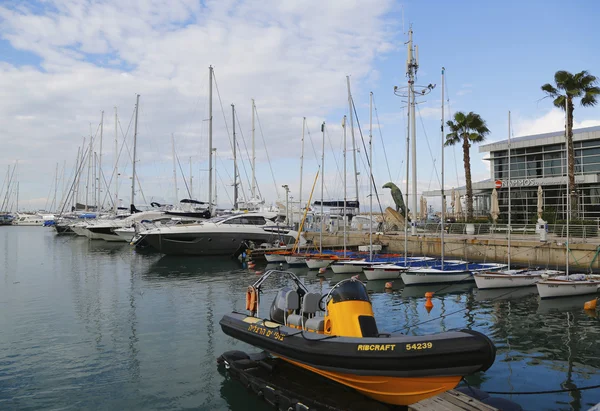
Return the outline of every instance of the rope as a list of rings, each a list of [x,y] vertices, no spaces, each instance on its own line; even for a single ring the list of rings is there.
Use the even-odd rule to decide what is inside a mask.
[[[531,391],[506,392],[502,391],[484,391],[489,394],[506,395],[529,395],[550,394],[555,393],[574,392],[587,390],[600,388],[600,384],[596,385],[579,388],[563,389],[553,390]],[[467,386],[468,388],[472,390],[471,385],[463,377],[463,381]]]
[[[376,106],[374,94],[373,95],[373,104],[377,122],[378,126],[378,129],[382,146],[385,160],[388,172],[389,180],[389,181],[393,181],[392,178],[388,160],[385,146],[383,137],[382,135],[380,122],[378,116],[377,106]]]
[[[275,188],[275,191],[278,199],[280,199],[280,195],[279,193],[278,186],[275,179],[275,175],[273,171],[267,147],[263,132],[262,127],[256,106],[255,107],[255,111],[258,122],[260,132],[263,142],[265,149],[265,151],[272,177]]]

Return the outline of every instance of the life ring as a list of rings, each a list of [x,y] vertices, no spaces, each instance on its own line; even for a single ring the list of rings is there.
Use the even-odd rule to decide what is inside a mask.
[[[251,315],[254,315],[257,311],[258,306],[257,302],[257,298],[258,294],[256,289],[252,286],[248,286],[246,294],[246,309],[250,311]]]

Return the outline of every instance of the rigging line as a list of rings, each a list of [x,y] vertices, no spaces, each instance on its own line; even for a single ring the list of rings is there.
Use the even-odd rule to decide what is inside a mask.
[[[320,165],[321,161],[320,157],[317,154],[314,143],[313,142],[311,133],[307,122],[306,126],[306,130],[309,137],[309,140],[313,149],[314,155],[315,155],[315,159],[318,165],[319,169],[320,169]],[[324,184],[324,188],[327,196],[328,198],[332,198],[329,193],[327,186],[327,185]],[[320,178],[324,178],[323,174]]]
[[[247,146],[242,127],[241,126],[238,115],[236,118],[238,125],[239,132],[241,136],[245,151],[248,162],[251,163],[249,154]],[[243,155],[240,156],[240,157],[243,169],[247,180],[248,186],[248,187],[252,187],[248,174],[246,166],[244,162]],[[239,145],[239,141],[238,143],[238,148],[240,148],[239,152],[242,152],[241,148]],[[246,193],[244,193],[244,197],[247,199]],[[237,108],[236,111],[237,113]]]
[[[371,164],[371,160],[368,156],[363,134],[356,108],[354,103],[354,99],[352,97],[351,101],[353,110],[355,114],[355,118],[357,122],[358,128],[359,134],[360,132],[361,140],[363,145],[365,157],[367,158],[367,162],[370,168]],[[371,173],[370,177],[371,183],[373,187],[382,216],[383,222],[385,225],[385,217],[380,200],[378,191],[375,182],[374,177]]]
[[[452,119],[452,113],[450,99],[450,95],[448,91],[448,85],[447,74],[445,74],[445,95],[448,96],[446,100],[448,109],[447,114],[448,112],[448,117],[446,118]],[[456,180],[457,188],[460,184],[459,179],[458,165],[456,151],[457,151],[457,147],[455,144],[453,147],[452,145],[452,149],[454,160],[455,170],[456,176]]]
[[[221,181],[222,186],[226,189],[224,190],[230,203],[233,204],[233,202],[231,198],[227,189],[227,185],[224,184],[223,179],[222,179],[218,170],[215,170],[215,173],[220,181]]]
[[[373,104],[376,117],[377,124],[378,126],[378,130],[383,150],[383,152],[388,172],[389,180],[391,183],[392,179],[392,178],[388,160],[385,146],[383,136],[382,136],[380,120],[379,121],[377,106],[376,106],[374,94],[373,95]],[[403,115],[402,118],[404,118]]]
[[[213,77],[215,84],[215,86],[217,93],[222,112],[226,130],[228,137],[230,148],[233,152],[233,145],[231,135],[229,131],[228,125],[223,106],[217,81],[216,76],[213,69]]]
[[[330,135],[328,131],[328,127],[326,127],[325,130],[329,144],[336,167],[337,173],[335,177],[334,184],[337,182],[337,178],[340,177],[343,182],[343,175],[340,169],[338,161],[336,156],[335,155],[336,150],[334,150]]]
[[[184,173],[181,165],[180,160],[177,154],[175,154],[176,159],[179,166],[180,171],[183,178],[184,183],[188,194],[188,198],[192,199],[190,191],[187,183],[187,179]],[[211,200],[212,199],[209,199],[209,204]]]
[[[136,172],[136,180],[138,184],[139,191],[142,196],[144,203],[147,203],[142,187],[141,183],[139,179],[139,176]],[[123,143],[129,155],[129,158],[133,165],[133,159],[125,138],[125,134],[124,137]],[[120,121],[121,120],[118,120],[119,126],[121,130],[122,135],[123,133],[122,127]],[[129,132],[131,124],[133,117],[132,119],[127,130],[127,134]],[[135,111],[135,109],[134,108],[132,116],[134,115]]]
[[[437,175],[438,184],[439,182],[441,188],[441,182],[439,178],[439,176],[436,165],[436,160],[433,155],[431,148],[425,128],[422,116],[421,115],[418,105],[416,105],[417,111],[418,112],[421,123],[426,140],[427,144],[433,163],[433,169],[435,172],[436,177]]]
[[[274,185],[275,185],[275,190],[277,197],[278,201],[281,198],[279,192],[272,166],[267,147],[263,132],[261,123],[260,118],[255,104],[254,108],[256,116],[258,121],[259,129],[263,143],[265,147],[265,151],[272,177]],[[256,182],[256,183],[258,187],[258,182]]]

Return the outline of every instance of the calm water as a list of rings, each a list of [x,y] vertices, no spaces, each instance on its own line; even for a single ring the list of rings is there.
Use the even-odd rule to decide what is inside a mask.
[[[149,254],[138,254],[128,245],[57,236],[50,230],[36,227],[0,227],[0,409],[129,409],[266,410],[271,409],[236,383],[227,381],[217,372],[216,359],[225,350],[250,348],[222,334],[218,323],[222,315],[234,308],[242,309],[244,289],[257,276],[229,258],[175,258]],[[494,301],[489,300],[507,292],[483,293],[466,286],[450,286],[435,295],[433,311],[428,314],[424,308],[423,292],[433,289],[407,288],[385,293],[382,283],[369,283],[379,329],[390,331],[420,323],[404,332],[419,334],[466,327],[484,332],[494,340],[499,350],[495,364],[486,373],[469,377],[470,383],[488,391],[527,391],[572,388],[600,384],[599,320],[583,313],[583,301],[591,299],[539,301],[533,290],[522,290]],[[600,389],[582,392],[510,397],[529,410],[586,410],[600,401]],[[315,273],[296,269],[312,290],[325,290],[338,279],[329,274],[320,279]]]

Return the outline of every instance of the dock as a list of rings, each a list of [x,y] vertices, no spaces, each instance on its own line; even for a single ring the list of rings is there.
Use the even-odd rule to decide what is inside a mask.
[[[508,253],[508,240],[505,234],[491,234],[487,233],[477,235],[455,234],[445,234],[444,253],[446,258],[456,258],[470,261],[493,262],[506,262]],[[561,268],[565,266],[565,238],[553,235],[548,236],[547,241],[543,242],[533,236],[513,235],[511,241],[511,261],[516,264],[531,266]],[[572,269],[600,271],[600,237],[590,237],[586,238],[570,238],[569,245],[570,252],[569,263]],[[416,236],[409,235],[407,241],[409,255],[431,256],[435,257],[441,255],[441,240],[439,234],[425,233],[420,233]],[[373,244],[380,244],[384,246],[384,252],[391,253],[404,253],[404,232],[390,232],[383,234],[373,234]],[[343,233],[323,233],[323,247],[341,247],[343,243]],[[351,232],[347,234],[347,243],[364,245],[369,243],[369,234],[362,232]],[[308,232],[304,234],[306,238],[318,244],[320,233]]]
[[[455,390],[451,390],[437,396],[429,398],[408,406],[408,411],[490,411],[497,411],[499,410],[476,399]]]

